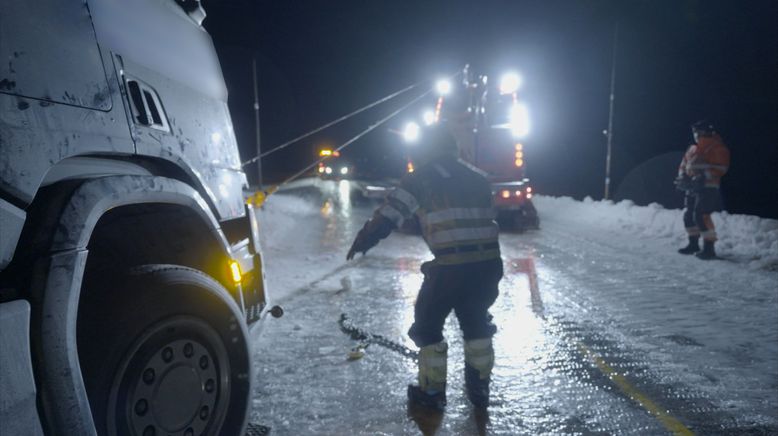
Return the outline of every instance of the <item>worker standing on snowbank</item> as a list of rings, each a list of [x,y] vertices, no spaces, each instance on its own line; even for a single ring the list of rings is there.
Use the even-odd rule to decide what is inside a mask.
[[[711,123],[705,120],[692,124],[692,131],[695,142],[687,150],[680,164],[676,181],[676,187],[686,192],[685,201],[684,224],[688,235],[689,241],[687,246],[678,250],[682,254],[694,254],[701,259],[712,259],[716,257],[714,246],[717,236],[711,213],[721,209],[720,181],[729,168],[730,154],[728,149]],[[704,245],[700,252],[699,237],[702,236]]]
[[[488,407],[490,375],[494,364],[492,337],[496,331],[488,311],[498,295],[498,285],[503,272],[490,185],[481,171],[458,159],[456,142],[444,126],[439,124],[423,131],[424,137],[415,149],[413,161],[418,163],[416,170],[404,176],[399,187],[389,194],[385,202],[359,232],[347,256],[350,261],[358,251],[364,253],[408,219],[419,217],[423,236],[435,258],[421,266],[424,279],[415,304],[414,322],[408,333],[419,349],[418,385],[408,385],[409,403],[442,410],[446,403],[447,345],[442,334],[445,320],[453,308],[464,335],[465,379],[468,398],[478,408]]]

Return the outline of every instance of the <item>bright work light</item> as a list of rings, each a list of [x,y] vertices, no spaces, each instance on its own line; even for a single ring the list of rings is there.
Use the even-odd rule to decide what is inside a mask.
[[[406,142],[414,142],[418,139],[420,131],[420,127],[417,123],[413,122],[408,122],[403,131],[403,137]]]
[[[502,76],[500,83],[499,88],[501,94],[511,94],[517,91],[521,84],[521,78],[517,73],[512,72],[506,74]]]
[[[509,127],[514,138],[520,138],[526,136],[529,132],[529,118],[526,106],[520,103],[516,103],[511,106],[509,114],[509,122],[508,120]]]
[[[436,89],[439,95],[447,95],[451,90],[451,83],[449,80],[445,79],[440,79],[436,84]]]
[[[424,124],[428,126],[433,124],[435,121],[435,115],[434,111],[430,110],[426,110],[423,114],[423,118]]]

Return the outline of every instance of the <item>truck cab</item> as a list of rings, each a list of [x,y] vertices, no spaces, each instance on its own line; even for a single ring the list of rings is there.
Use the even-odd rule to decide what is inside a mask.
[[[7,434],[92,435],[155,434],[242,434],[247,423],[253,380],[248,326],[260,326],[267,309],[256,208],[262,200],[249,194],[227,106],[227,92],[212,41],[201,24],[206,14],[197,0],[138,0],[130,3],[107,0],[43,0],[32,2],[0,0],[0,203],[0,419]]]

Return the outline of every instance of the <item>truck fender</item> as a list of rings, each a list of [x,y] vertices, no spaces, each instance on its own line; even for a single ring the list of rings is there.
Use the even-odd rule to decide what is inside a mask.
[[[102,215],[112,208],[139,203],[163,203],[183,206],[197,212],[219,242],[225,253],[229,253],[229,246],[213,214],[202,197],[191,187],[180,181],[157,176],[109,176],[85,181],[74,189],[57,219],[48,253],[38,258],[33,267],[35,272],[31,287],[33,306],[31,337],[34,359],[36,378],[38,382],[44,425],[48,434],[79,435],[95,435],[96,433],[80,368],[76,342],[78,305],[87,257],[87,247],[93,230]]]

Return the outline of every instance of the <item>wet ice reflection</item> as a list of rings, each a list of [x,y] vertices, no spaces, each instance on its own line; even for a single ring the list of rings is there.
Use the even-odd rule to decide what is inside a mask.
[[[340,215],[347,219],[350,216],[351,208],[351,190],[352,188],[350,182],[347,180],[341,180],[338,184],[338,200],[340,208],[339,209]]]

